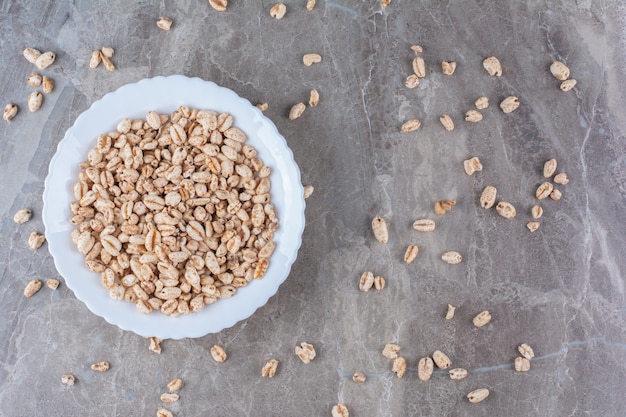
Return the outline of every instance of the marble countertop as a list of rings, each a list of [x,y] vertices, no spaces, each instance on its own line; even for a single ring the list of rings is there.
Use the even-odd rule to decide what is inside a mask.
[[[352,416],[626,416],[626,256],[626,98],[625,94],[626,8],[619,0],[459,2],[393,0],[386,8],[377,1],[318,1],[312,12],[305,9],[305,0],[285,1],[288,13],[279,21],[268,14],[273,2],[232,0],[225,12],[217,12],[206,2],[134,2],[118,1],[24,1],[0,3],[0,97],[21,107],[12,123],[0,122],[0,215],[0,302],[4,311],[0,326],[0,415],[154,416],[162,406],[179,416],[330,416],[334,404],[345,403]],[[231,89],[254,103],[268,102],[267,114],[292,148],[305,184],[316,187],[307,204],[302,247],[289,277],[276,294],[251,317],[222,332],[195,339],[163,340],[161,355],[148,350],[148,340],[105,323],[76,298],[57,273],[46,244],[35,252],[27,247],[29,233],[43,230],[41,197],[50,160],[66,130],[95,100],[123,85],[148,77],[175,74],[200,77]],[[41,72],[57,84],[36,113],[27,111],[27,76],[36,69],[21,56],[26,46],[57,53],[56,63]],[[540,228],[532,234],[527,228],[544,162],[552,157],[569,178],[560,201],[544,200]],[[438,349],[448,354],[453,366],[468,369],[468,378],[455,382],[441,369],[427,382],[418,380],[417,361]],[[499,196],[517,207],[517,216],[511,221],[479,206],[478,198],[486,185],[496,185]],[[91,51],[107,44],[115,49],[116,72],[88,68]],[[412,73],[413,44],[422,45],[427,74],[416,89],[405,88],[405,78]],[[578,83],[572,91],[562,92],[548,68],[555,59],[566,62]],[[401,380],[391,371],[392,361],[380,354],[386,343],[398,343],[409,368]],[[312,87],[320,92],[320,104],[293,121],[286,116],[294,103],[307,100]],[[21,295],[27,281],[57,277],[62,283],[55,292],[45,287],[30,299]],[[384,290],[359,292],[359,276],[368,269],[387,279]],[[536,354],[527,373],[513,370],[519,343],[531,344]],[[389,223],[390,241],[386,245],[376,242],[369,223],[378,214]],[[178,376],[185,382],[178,401],[168,405],[159,400],[168,382]],[[479,124],[463,121],[464,114],[483,95],[491,102]],[[316,359],[306,366],[294,354],[294,346],[305,340],[317,349]],[[483,58],[493,55],[502,60],[503,76],[491,78],[482,67]],[[469,177],[463,171],[463,160],[478,155],[485,169]],[[517,111],[504,115],[497,103],[512,94],[522,102]],[[410,226],[418,218],[436,219],[434,233],[418,233]],[[274,379],[260,377],[261,366],[271,357],[281,361]],[[488,388],[492,394],[482,403],[470,404],[465,395],[476,388]],[[433,214],[434,201],[454,199],[458,203],[443,217]],[[12,215],[24,206],[34,210],[31,222],[15,225]],[[439,255],[453,249],[464,255],[462,264],[448,266]],[[209,349],[218,343],[229,353],[226,363],[213,362]],[[484,328],[473,327],[472,317],[488,309],[494,318]],[[402,255],[410,243],[420,247],[416,261],[405,265]],[[414,117],[423,121],[419,130],[404,134],[401,124]],[[457,128],[447,133],[438,121],[441,114],[450,114]],[[323,62],[305,68],[302,55],[319,52]],[[159,30],[155,24],[160,15],[174,20],[171,31]],[[458,62],[453,76],[441,73],[441,60]],[[89,366],[98,361],[110,361],[110,371],[97,374]],[[73,373],[77,382],[69,388],[59,380],[64,373]],[[453,320],[444,319],[448,302],[459,307]],[[358,370],[368,377],[361,385],[350,379]]]

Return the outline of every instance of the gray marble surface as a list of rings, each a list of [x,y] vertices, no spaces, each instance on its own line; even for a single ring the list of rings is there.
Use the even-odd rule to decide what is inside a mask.
[[[225,13],[216,13],[205,1],[5,1],[0,3],[0,98],[18,104],[22,110],[10,124],[1,121],[0,176],[0,416],[153,416],[162,405],[158,397],[175,376],[185,380],[179,401],[169,406],[176,416],[331,416],[331,407],[340,401],[349,407],[350,416],[626,416],[626,10],[621,0],[495,1],[393,1],[385,10],[378,1],[318,1],[315,10],[305,11],[304,0],[286,1],[287,14],[281,21],[268,16],[273,2],[233,0]],[[160,356],[148,350],[148,340],[110,325],[87,309],[64,284],[62,278],[58,277],[46,245],[34,253],[25,243],[32,230],[43,231],[41,200],[48,164],[64,134],[78,116],[99,98],[122,85],[157,75],[183,74],[215,81],[255,103],[268,101],[266,113],[291,145],[304,183],[316,186],[307,202],[304,238],[290,276],[276,294],[250,318],[219,333],[196,339],[164,340]],[[27,77],[35,68],[20,55],[25,46],[57,52],[56,63],[44,72],[57,82],[37,113],[27,112]],[[535,234],[526,230],[545,159],[556,158],[571,180],[559,201],[543,201],[545,213]],[[447,352],[454,366],[469,369],[468,379],[452,382],[443,370],[422,383],[415,372],[418,359],[438,349]],[[494,184],[500,196],[517,206],[518,215],[513,221],[480,207],[480,190]],[[423,45],[428,74],[417,89],[406,89],[403,79],[410,74],[413,43]],[[579,85],[565,94],[547,70],[554,59],[566,61]],[[391,361],[380,354],[386,343],[399,343],[410,370],[400,380],[391,372]],[[118,71],[87,68],[91,50],[110,44]],[[513,371],[516,346],[525,341],[536,350],[531,370],[525,374]],[[290,105],[307,99],[310,88],[318,88],[322,100],[296,121],[286,118]],[[29,300],[21,295],[25,284],[33,278],[61,278],[61,286],[53,292],[46,287]],[[386,277],[387,287],[381,291],[359,292],[358,277],[366,269]],[[386,246],[375,241],[369,225],[376,214],[388,219],[391,241]],[[476,98],[488,95],[491,105],[477,125],[462,121]],[[499,56],[505,69],[502,78],[489,77],[480,64],[487,55]],[[307,366],[292,352],[300,340],[317,347],[318,357]],[[421,216],[438,220],[433,234],[419,234],[410,227]],[[521,108],[505,116],[496,104],[509,94],[520,97]],[[487,386],[492,393],[484,403],[470,404],[465,397],[470,390]],[[433,213],[433,202],[441,199],[457,199],[457,205],[442,218]],[[270,356],[281,363],[274,379],[260,378],[260,368]],[[463,172],[462,160],[478,155],[484,171],[468,176]],[[35,213],[31,222],[19,226],[12,222],[14,211],[29,206]],[[446,265],[438,257],[446,250],[457,250],[465,256],[461,265]],[[484,328],[474,328],[470,319],[488,308],[494,320]],[[230,358],[224,364],[212,361],[209,348],[221,343]],[[406,265],[401,258],[408,243],[421,247],[416,262]],[[399,132],[404,120],[420,118],[423,127],[410,134]],[[320,52],[324,61],[311,67],[301,65],[303,53]],[[155,19],[164,14],[175,20],[171,32],[158,30]],[[441,114],[450,113],[458,128],[445,133],[438,119]],[[453,60],[459,64],[454,76],[442,75],[440,61]],[[107,359],[112,364],[108,373],[91,372],[90,363]],[[61,385],[60,376],[68,372],[77,376],[73,388]],[[444,320],[448,302],[460,306],[453,321]],[[358,385],[350,377],[355,371],[363,371],[369,379]]]

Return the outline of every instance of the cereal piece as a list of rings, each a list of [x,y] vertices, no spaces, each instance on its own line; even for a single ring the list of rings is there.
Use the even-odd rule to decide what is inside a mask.
[[[161,352],[161,348],[160,344],[162,340],[162,339],[155,337],[150,337],[150,339],[149,350],[158,354],[162,353]]]
[[[390,359],[395,359],[398,357],[397,352],[399,352],[400,348],[400,346],[396,344],[386,344],[382,352],[382,355]]]
[[[381,243],[387,244],[389,240],[389,237],[387,225],[385,220],[379,216],[376,216],[372,221],[372,228],[375,238]]]
[[[156,417],[174,417],[171,411],[162,408],[157,410]]]
[[[409,245],[406,250],[404,256],[404,262],[408,264],[412,263],[415,259],[418,254],[419,250],[418,246],[416,245]]]
[[[562,194],[561,191],[555,188],[550,194],[550,198],[556,201],[560,200],[562,198]]]
[[[54,86],[54,81],[50,78],[46,76],[43,76],[42,87],[44,93],[46,94],[50,94],[53,92]]]
[[[313,193],[314,192],[314,188],[312,185],[308,185],[304,187],[304,198],[306,199],[310,197]]]
[[[485,96],[478,98],[474,103],[476,108],[480,110],[488,108],[489,104],[489,98]]]
[[[372,272],[368,271],[367,271],[362,274],[362,275],[359,282],[359,287],[360,291],[366,292],[370,290],[374,284],[374,276]]]
[[[279,363],[276,359],[270,359],[263,367],[261,373],[262,377],[266,377],[270,378],[274,377],[277,370],[277,367]]]
[[[316,0],[307,0],[306,6],[306,10],[309,11],[313,10],[316,4]]]
[[[30,220],[32,216],[32,210],[27,208],[23,208],[23,209],[18,210],[15,214],[13,218],[14,222],[18,224],[22,224]]]
[[[35,62],[35,66],[40,70],[44,70],[45,69],[54,63],[56,57],[54,53],[49,51],[38,56]]]
[[[467,395],[468,400],[472,403],[478,403],[484,400],[488,397],[490,393],[488,389],[484,388],[480,388],[482,389],[477,389],[471,392]]]
[[[115,71],[116,67],[115,66],[108,57],[101,53],[101,59],[103,64],[107,70],[111,72]]]
[[[300,102],[292,106],[292,107],[289,113],[289,118],[290,120],[294,120],[302,116],[303,113],[306,107],[304,103]]]
[[[483,65],[484,69],[488,72],[489,75],[494,76],[500,77],[502,75],[503,69],[502,71],[502,66],[500,62],[496,57],[492,56],[483,60]]]
[[[286,6],[282,3],[276,3],[270,10],[270,15],[274,18],[278,20],[283,18],[286,13]]]
[[[434,369],[433,360],[429,357],[424,357],[419,360],[418,365],[418,378],[423,381],[428,381],[431,377]]]
[[[429,219],[417,219],[413,224],[413,228],[418,231],[425,232],[431,232],[435,230],[436,224],[433,220]]]
[[[489,311],[485,310],[480,313],[473,318],[473,322],[474,326],[478,327],[482,327],[489,323],[490,322],[492,317]]]
[[[520,345],[519,345],[517,349],[518,349],[519,353],[525,358],[529,360],[534,359],[535,355],[533,350],[528,344],[524,343]]]
[[[161,401],[165,403],[172,403],[178,401],[179,397],[179,395],[171,393],[163,393],[160,397]]]
[[[397,357],[393,362],[392,368],[392,372],[396,373],[397,378],[402,378],[404,375],[406,371],[406,362],[405,358],[401,357]]]
[[[514,363],[514,365],[515,371],[520,372],[526,372],[530,370],[530,362],[527,358],[523,357],[516,357]]]
[[[454,129],[454,123],[450,116],[446,114],[445,114],[439,117],[439,119],[446,131],[453,131]]]
[[[367,379],[365,375],[361,372],[355,372],[352,377],[353,382],[358,383],[364,383],[366,380]]]
[[[265,274],[269,266],[269,260],[267,259],[260,259],[257,264],[254,270],[253,277],[255,279],[261,279]]]
[[[108,46],[103,46],[101,49],[102,55],[107,58],[112,58],[112,57],[114,53],[114,49]]]
[[[419,84],[420,80],[418,76],[414,74],[410,74],[406,79],[405,82],[405,86],[410,89],[416,88]]]
[[[40,74],[33,72],[28,76],[27,80],[27,84],[32,87],[36,87],[40,86],[42,81],[42,77]]]
[[[531,221],[527,223],[527,227],[530,231],[531,232],[535,232],[540,226],[540,222],[532,221]]]
[[[168,390],[170,393],[174,393],[179,391],[182,387],[183,382],[181,378],[176,378],[169,383],[167,384]]]
[[[423,52],[423,48],[419,45],[412,45],[410,48],[417,54],[421,53]]]
[[[500,201],[496,206],[496,210],[499,215],[507,219],[513,219],[516,215],[516,210],[514,206],[512,204],[505,201]]]
[[[451,362],[448,356],[439,350],[435,350],[437,351],[434,351],[432,357],[434,362],[437,366],[438,368],[442,369],[446,369],[450,367],[451,366]]]
[[[308,364],[315,358],[316,352],[313,345],[309,344],[305,342],[301,342],[300,346],[295,346],[295,354],[301,359],[303,363]]]
[[[472,157],[472,158],[464,161],[464,169],[467,175],[473,175],[473,173],[478,171],[482,171],[483,167],[478,157]]]
[[[482,114],[476,110],[468,110],[465,114],[465,121],[471,122],[475,123],[481,121],[483,118]]]
[[[576,86],[577,82],[575,79],[569,79],[562,82],[559,87],[562,91],[566,92],[571,90]]]
[[[386,284],[386,282],[384,278],[380,276],[376,276],[374,279],[374,286],[376,290],[381,290],[385,288]]]
[[[569,183],[569,179],[566,173],[562,172],[554,176],[553,180],[555,184],[565,185]]]
[[[570,72],[569,68],[562,62],[558,61],[554,61],[551,65],[550,67],[550,71],[554,77],[561,81],[567,80],[569,78]]]
[[[41,289],[42,285],[41,281],[38,279],[34,279],[30,281],[29,281],[25,288],[24,289],[23,293],[25,297],[31,297],[35,294]]]
[[[412,64],[413,70],[415,75],[420,78],[424,78],[426,74],[425,62],[423,58],[421,56],[417,56],[413,59]]]
[[[391,0],[381,0],[381,6],[383,7],[387,7],[391,4]]]
[[[224,362],[227,358],[227,357],[226,353],[222,347],[218,345],[214,345],[211,349],[210,351],[211,355],[216,362],[220,363]]]
[[[402,124],[401,131],[407,133],[412,132],[418,129],[421,125],[421,121],[418,119],[411,119]]]
[[[264,112],[268,108],[268,104],[267,102],[263,102],[256,105],[256,106],[260,111]]]
[[[447,213],[455,204],[456,206],[456,200],[448,200],[446,201],[442,200],[440,201],[436,201],[434,205],[434,210],[435,214],[439,215],[443,215]]]
[[[449,264],[458,264],[462,262],[462,255],[459,253],[455,251],[449,251],[447,252],[446,252],[441,255],[441,259],[445,262]]]
[[[557,160],[553,158],[545,162],[543,168],[543,176],[546,178],[550,178],[555,173],[557,166]]]
[[[442,70],[443,74],[448,75],[452,75],[455,71],[457,64],[456,62],[452,61],[453,62],[443,61],[441,65],[442,65]]]
[[[91,369],[98,372],[105,372],[109,370],[110,366],[109,362],[105,361],[100,361],[102,362],[98,362],[91,365]]]
[[[65,374],[61,376],[61,382],[66,385],[69,386],[73,386],[75,382],[75,377],[71,374]]]
[[[346,406],[345,405],[340,403],[334,406],[333,407],[331,411],[331,416],[334,417],[349,417],[349,412]]]
[[[448,306],[445,318],[447,320],[452,320],[454,317],[456,309],[456,307],[450,304],[448,304]]]
[[[450,379],[455,380],[460,380],[466,378],[468,374],[467,370],[463,368],[454,368],[449,371],[449,373]]]
[[[27,101],[29,111],[34,112],[38,110],[41,106],[43,101],[43,97],[41,93],[37,91],[34,91],[29,94]]]
[[[542,206],[536,205],[531,208],[531,215],[533,219],[538,219],[542,216],[543,212],[543,208],[541,207]]]
[[[28,246],[32,249],[34,250],[40,248],[43,244],[45,240],[45,236],[35,231],[33,231],[30,235],[28,241]]]
[[[17,115],[18,111],[18,106],[12,103],[8,103],[5,107],[3,113],[3,119],[8,122],[9,122]]]
[[[46,282],[47,287],[52,290],[56,290],[58,287],[60,283],[59,280],[55,279],[48,279]]]
[[[500,103],[500,107],[503,112],[507,114],[512,112],[514,111],[519,107],[520,103],[518,97],[514,96],[510,96],[506,98]]]
[[[92,53],[89,63],[89,68],[93,69],[97,67],[101,62],[101,55],[100,51],[96,50],[95,49]]]
[[[488,209],[492,207],[495,203],[496,198],[497,190],[494,186],[486,186],[481,195],[480,200],[481,207]]]
[[[549,182],[543,182],[537,189],[535,195],[537,199],[541,200],[547,198],[552,192],[554,188],[553,184]]]
[[[222,12],[226,10],[227,8],[227,0],[209,0],[209,4],[216,10]]]
[[[320,63],[322,60],[322,56],[316,53],[308,53],[303,56],[303,61],[304,65],[308,67],[315,63]]]
[[[159,19],[156,23],[157,27],[163,30],[168,31],[170,30],[173,22],[170,18],[162,16]]]
[[[319,103],[319,98],[320,100],[319,93],[316,89],[311,89],[310,93],[309,104],[310,107],[316,107]]]
[[[37,60],[41,55],[41,52],[33,48],[27,48],[23,50],[23,55],[30,63],[35,64]]]

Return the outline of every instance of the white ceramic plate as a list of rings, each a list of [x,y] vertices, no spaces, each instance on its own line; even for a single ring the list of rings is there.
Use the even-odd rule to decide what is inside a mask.
[[[77,298],[84,302],[90,310],[110,323],[143,336],[153,336],[176,339],[201,336],[217,332],[251,316],[257,308],[265,304],[287,277],[298,251],[305,222],[303,189],[298,168],[284,138],[278,132],[274,124],[255,107],[232,91],[201,79],[177,75],[142,80],[137,83],[126,85],[100,99],[78,117],[73,126],[67,131],[50,163],[43,196],[43,218],[49,250],[53,257],[57,269]],[[239,289],[234,297],[218,301],[199,312],[171,318],[156,311],[147,315],[140,314],[132,303],[112,300],[101,283],[100,274],[89,271],[84,264],[84,256],[77,251],[71,240],[70,203],[73,199],[73,186],[79,176],[78,164],[86,159],[88,151],[95,146],[98,135],[115,129],[119,121],[125,117],[143,119],[150,110],[169,114],[181,105],[230,113],[234,118],[235,124],[248,135],[248,142],[257,149],[259,157],[271,168],[271,194],[279,219],[279,230],[275,233],[276,249],[270,260],[270,266],[264,278]]]

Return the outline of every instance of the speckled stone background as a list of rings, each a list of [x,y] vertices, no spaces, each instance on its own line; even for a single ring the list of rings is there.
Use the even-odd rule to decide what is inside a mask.
[[[177,416],[330,416],[333,404],[346,403],[352,416],[626,416],[626,254],[626,99],[625,92],[626,9],[620,0],[502,1],[393,1],[385,10],[378,1],[319,1],[314,11],[306,11],[303,0],[286,1],[287,15],[280,21],[268,16],[272,2],[232,0],[227,11],[219,14],[204,1],[5,1],[0,3],[0,97],[22,109],[12,123],[0,122],[0,235],[0,416],[153,416],[162,405],[159,397],[174,376],[185,380],[179,401],[167,407]],[[224,331],[197,339],[163,341],[161,356],[149,351],[147,339],[120,330],[90,312],[63,283],[55,292],[45,288],[29,300],[21,295],[27,281],[58,277],[46,245],[35,252],[26,247],[31,230],[43,231],[41,196],[49,162],[63,136],[79,114],[109,91],[144,78],[174,74],[200,77],[230,88],[253,103],[268,101],[267,114],[293,149],[304,183],[316,186],[306,208],[307,223],[299,256],[286,283],[254,316]],[[57,52],[56,64],[42,72],[55,80],[56,88],[36,114],[27,112],[27,77],[35,68],[20,55],[25,46]],[[540,229],[532,234],[526,229],[544,161],[554,157],[571,180],[559,201],[544,200]],[[417,379],[417,361],[437,349],[447,352],[454,366],[469,369],[468,379],[452,382],[445,371],[436,371],[429,383]],[[477,205],[481,190],[492,183],[500,197],[516,205],[518,216],[511,222]],[[417,89],[407,90],[403,81],[411,72],[412,44],[423,45],[428,74]],[[402,380],[396,378],[381,350],[389,342],[398,342],[410,368]],[[579,85],[564,94],[547,69],[554,59],[566,61]],[[115,48],[116,72],[87,68],[91,51],[107,44]],[[291,104],[307,100],[311,87],[320,90],[321,103],[294,122],[286,117]],[[537,354],[528,373],[515,373],[512,364],[521,342],[529,343]],[[357,279],[367,269],[386,277],[387,289],[360,293]],[[464,123],[463,116],[483,94],[492,100],[480,124]],[[391,238],[386,246],[375,241],[369,225],[376,214],[388,220]],[[314,344],[319,356],[306,366],[292,352],[300,340]],[[505,69],[502,78],[488,77],[480,62],[489,55],[499,56]],[[437,220],[437,229],[429,235],[412,230],[411,223],[422,216]],[[520,109],[505,116],[496,105],[509,94],[520,97]],[[433,214],[433,202],[442,199],[457,199],[457,205],[443,217]],[[274,379],[261,379],[260,368],[272,356],[281,362]],[[485,169],[469,177],[463,171],[463,159],[479,156]],[[470,404],[465,397],[470,390],[488,387],[492,395],[481,404]],[[11,221],[15,210],[30,206],[36,215],[21,227]],[[485,309],[492,311],[493,321],[484,328],[473,328],[471,317]],[[214,363],[208,351],[213,344],[222,344],[230,356],[224,364]],[[447,265],[438,258],[446,250],[458,250],[465,257],[460,265]],[[421,247],[416,262],[407,266],[402,259],[407,244]],[[417,116],[423,125],[414,133],[400,133],[402,122]],[[311,67],[302,66],[302,54],[320,52],[324,61]],[[453,59],[459,64],[454,76],[442,75],[440,61]],[[154,23],[163,14],[175,20],[171,32],[160,31]],[[445,133],[437,118],[450,113],[458,128]],[[104,359],[112,364],[108,373],[93,373],[89,364]],[[60,376],[68,372],[77,376],[74,387],[61,385]],[[447,303],[459,306],[454,321],[444,320]],[[354,384],[350,376],[357,370],[369,376],[365,384]]]

